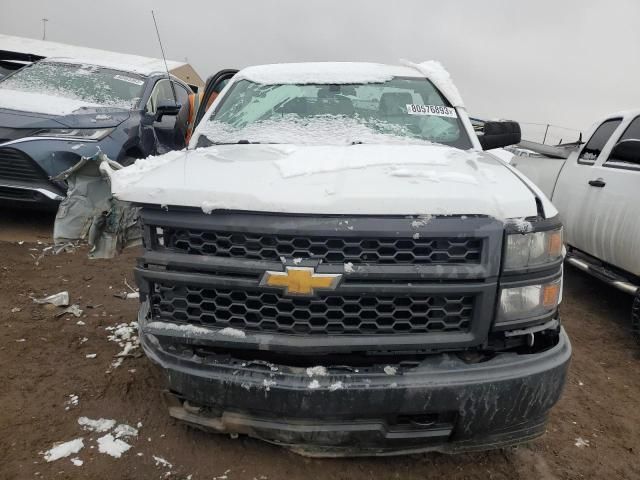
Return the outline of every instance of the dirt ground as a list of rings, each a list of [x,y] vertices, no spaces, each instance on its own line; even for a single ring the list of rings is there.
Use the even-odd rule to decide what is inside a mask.
[[[240,480],[351,479],[640,479],[640,348],[633,343],[629,328],[630,298],[568,267],[562,315],[575,350],[564,398],[553,411],[546,436],[525,446],[485,453],[454,456],[428,454],[389,458],[323,460],[304,458],[276,447],[242,437],[237,439],[203,433],[183,426],[169,418],[159,394],[164,386],[162,374],[143,356],[126,357],[118,368],[110,367],[121,347],[108,339],[107,327],[135,320],[137,301],[117,298],[113,295],[126,289],[124,279],[132,283],[131,271],[137,252],[132,250],[112,261],[88,261],[86,251],[45,257],[35,264],[48,239],[50,215],[13,215],[0,211],[0,402],[0,479],[152,479],[156,478]],[[133,447],[117,459],[99,452],[96,439],[103,435],[82,430],[76,421],[80,416],[109,418],[135,427],[141,421],[138,438],[127,440]],[[85,311],[80,319],[67,314],[56,319],[57,310],[34,304],[31,298],[64,291]],[[47,463],[42,454],[57,442],[71,440],[83,436],[85,448],[76,455]],[[69,405],[69,395],[78,395],[77,405]],[[69,459],[79,457],[84,463],[76,467]],[[154,456],[162,458],[172,465],[160,463]],[[577,447],[578,438],[589,445]]]

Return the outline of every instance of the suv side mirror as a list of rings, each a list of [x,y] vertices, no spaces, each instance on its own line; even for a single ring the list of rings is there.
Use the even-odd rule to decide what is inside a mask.
[[[182,106],[171,101],[163,100],[158,103],[156,107],[156,121],[161,121],[164,115],[174,116],[178,115],[178,114]]]
[[[484,123],[482,135],[478,135],[479,140],[483,150],[488,150],[503,147],[520,143],[521,139],[521,129],[519,123],[512,121],[489,121]]]
[[[619,161],[640,164],[640,139],[627,139],[619,142],[614,146],[609,157],[609,161]]]

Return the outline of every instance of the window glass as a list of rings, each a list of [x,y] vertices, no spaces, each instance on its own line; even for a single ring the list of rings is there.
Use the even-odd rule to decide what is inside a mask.
[[[199,132],[212,143],[235,143],[239,141],[270,143],[330,144],[359,143],[440,143],[466,149],[473,146],[456,112],[430,81],[424,78],[397,78],[385,82],[362,84],[284,84],[264,85],[245,80],[235,83],[220,105]]]
[[[640,141],[640,117],[636,117],[629,125],[622,135],[619,141],[632,140],[636,140]],[[633,154],[626,156],[626,158],[615,158],[615,152],[613,152],[607,160],[607,163],[612,162],[616,162],[621,163],[628,164],[632,166],[640,166],[640,157],[636,158]]]
[[[48,61],[43,61],[25,67],[11,76],[0,82],[0,89],[16,90],[30,92],[83,101],[102,106],[130,109],[136,106],[142,93],[146,79],[138,74],[89,65],[69,64]]]
[[[586,163],[593,164],[600,154],[604,146],[621,122],[621,119],[612,119],[604,122],[598,127],[580,154],[579,161],[582,163]]]

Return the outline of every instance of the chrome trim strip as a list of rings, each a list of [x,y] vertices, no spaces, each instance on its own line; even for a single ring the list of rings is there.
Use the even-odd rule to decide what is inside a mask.
[[[28,190],[37,192],[48,198],[52,200],[62,201],[65,198],[56,193],[47,190],[42,188],[38,188],[22,186],[13,185],[5,184],[0,183],[0,187]]]
[[[32,136],[28,137],[24,137],[19,139],[9,141],[4,143],[0,143],[0,148],[12,145],[29,141],[40,140],[50,140],[65,141],[75,143],[96,143],[99,141],[97,140],[83,139],[83,140],[68,138],[64,138],[52,136],[51,137],[39,136],[37,137]]]

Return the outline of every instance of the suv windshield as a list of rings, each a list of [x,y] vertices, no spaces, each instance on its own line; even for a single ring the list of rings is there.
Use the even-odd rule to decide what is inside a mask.
[[[467,134],[456,112],[429,80],[422,78],[396,78],[382,83],[350,84],[285,84],[267,85],[241,80],[234,84],[205,124],[200,129],[199,147],[211,143],[235,143],[239,142],[313,144],[388,143],[440,143],[466,149],[472,146]]]
[[[6,89],[32,92],[83,101],[97,105],[129,109],[135,107],[141,96],[145,81],[144,77],[131,73],[88,65],[79,65],[49,62],[39,62],[26,67],[0,82],[0,89]]]

